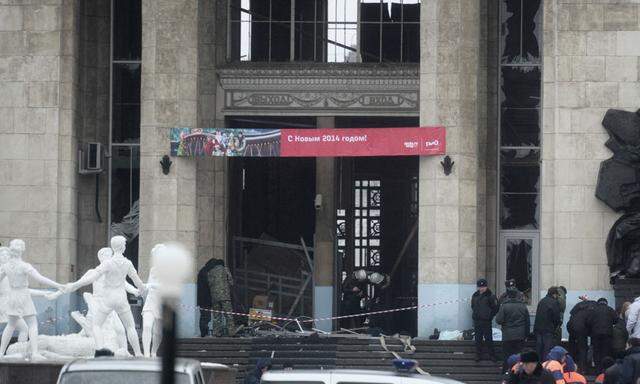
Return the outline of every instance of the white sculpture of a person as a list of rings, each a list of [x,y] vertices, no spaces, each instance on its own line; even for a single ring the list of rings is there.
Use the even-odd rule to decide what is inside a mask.
[[[126,295],[126,276],[130,277],[141,293],[145,291],[145,286],[130,260],[126,259],[123,254],[126,248],[126,239],[122,236],[114,236],[111,240],[111,247],[114,253],[112,257],[107,259],[97,267],[87,273],[77,281],[66,286],[65,291],[71,292],[94,282],[104,275],[104,290],[101,299],[98,303],[93,323],[93,329],[96,349],[103,349],[103,337],[100,329],[111,312],[115,311],[125,327],[127,337],[136,356],[142,355],[133,317]]]
[[[6,277],[0,281],[0,324],[8,322],[8,318],[5,312],[6,310],[8,296],[10,289],[9,283]],[[19,342],[23,342],[28,340],[28,328],[25,321],[21,318],[16,325],[16,329],[19,333],[18,340]],[[0,247],[0,268],[9,260],[11,251],[8,247]]]
[[[71,313],[72,318],[82,326],[84,332],[89,337],[94,338],[95,333],[93,331],[96,314],[101,303],[104,297],[105,287],[105,276],[104,274],[92,283],[92,293],[87,292],[83,293],[83,298],[87,305],[88,310],[86,316],[82,316],[78,311]],[[118,350],[127,350],[127,340],[125,328],[115,312],[111,311],[103,326],[102,333],[105,331],[104,327],[110,327],[116,334],[118,345]],[[113,249],[106,247],[100,249],[97,254],[100,265],[113,256]],[[129,293],[135,296],[140,296],[139,290],[128,283],[125,283],[125,290]],[[83,277],[93,272],[93,269],[87,272]]]
[[[0,357],[4,356],[6,350],[14,331],[21,319],[26,323],[28,330],[30,348],[30,352],[34,357],[39,356],[38,351],[38,325],[35,307],[31,297],[33,292],[29,289],[29,276],[41,284],[46,285],[59,289],[64,289],[64,286],[43,276],[31,265],[22,260],[22,256],[26,248],[24,240],[18,239],[14,239],[9,243],[10,253],[10,258],[0,269],[0,281],[6,277],[9,283],[9,289],[5,306],[5,312],[8,317],[8,322],[3,332],[0,347]]]
[[[161,322],[162,318],[161,305],[161,299],[159,291],[160,284],[157,278],[154,265],[157,253],[166,246],[163,244],[156,244],[151,251],[152,263],[147,284],[147,293],[142,311],[143,323],[143,329],[142,338],[144,354],[145,357],[156,357],[158,349],[162,339],[162,329]]]

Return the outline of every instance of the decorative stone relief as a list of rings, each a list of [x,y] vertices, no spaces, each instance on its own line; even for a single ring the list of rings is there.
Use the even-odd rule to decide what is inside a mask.
[[[294,111],[311,110],[320,110],[337,114],[344,113],[370,112],[387,113],[402,111],[418,112],[419,78],[418,67],[405,65],[393,68],[385,68],[366,66],[320,66],[313,68],[305,68],[301,66],[269,67],[244,66],[219,69],[218,73],[221,85],[224,92],[224,107],[226,111],[290,110]]]

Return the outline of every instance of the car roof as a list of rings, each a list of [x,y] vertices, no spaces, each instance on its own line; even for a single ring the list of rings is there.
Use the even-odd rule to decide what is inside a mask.
[[[163,368],[161,359],[153,358],[127,358],[101,357],[99,358],[74,360],[66,365],[62,371],[69,372],[103,370],[122,370],[145,371],[159,371]],[[200,369],[200,364],[197,360],[189,359],[176,358],[174,371],[184,373]]]
[[[319,378],[331,375],[339,376],[347,381],[360,382],[365,382],[367,376],[379,378],[384,377],[389,378],[392,383],[391,379],[404,379],[404,381],[411,381],[417,383],[425,383],[458,384],[461,382],[452,379],[428,375],[399,373],[394,371],[360,370],[339,369],[319,370],[294,370],[287,371],[267,371],[262,377],[262,381],[291,381],[312,382],[314,376]]]

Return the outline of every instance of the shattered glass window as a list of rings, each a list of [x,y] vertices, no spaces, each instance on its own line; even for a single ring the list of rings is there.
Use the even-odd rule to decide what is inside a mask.
[[[500,0],[500,18],[501,22],[499,90],[500,114],[499,118],[500,142],[500,200],[500,230],[539,230],[540,190],[541,102],[541,91],[542,76],[541,59],[541,0]]]
[[[525,295],[525,303],[529,305],[532,304],[532,278],[533,272],[532,268],[533,252],[533,239],[520,239],[506,238],[506,279],[514,279],[516,283],[516,287]]]
[[[505,64],[539,63],[541,57],[539,41],[542,33],[542,11],[540,5],[542,0],[502,0],[501,5],[501,12],[502,20],[500,33],[502,48],[501,62]]]
[[[509,229],[531,230],[539,228],[539,200],[540,178],[539,151],[530,149],[501,149],[500,190],[501,194],[500,203],[501,229]]]
[[[291,61],[334,62],[418,62],[420,50],[419,20],[420,16],[420,0],[230,0],[230,59],[240,61]]]

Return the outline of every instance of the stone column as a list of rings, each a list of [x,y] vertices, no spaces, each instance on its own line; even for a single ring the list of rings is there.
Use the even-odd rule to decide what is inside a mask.
[[[469,298],[475,288],[477,256],[477,246],[478,140],[479,118],[477,98],[477,87],[479,68],[480,0],[427,0],[422,2],[421,13],[420,113],[420,125],[441,125],[447,128],[447,153],[455,163],[453,172],[446,177],[440,164],[441,157],[424,157],[420,159],[419,222],[419,301],[422,305]],[[449,329],[467,329],[470,323],[469,302],[462,301],[457,303],[424,308],[418,311],[418,332],[421,337],[432,333],[435,327]]]
[[[169,154],[169,130],[173,127],[196,127],[198,94],[197,87],[198,61],[198,0],[142,0],[142,46],[141,127],[140,238],[139,269],[143,277],[148,274],[151,248],[156,242],[179,241],[189,248],[197,258],[198,215],[196,208],[196,160],[188,158],[172,158],[173,164],[168,175],[163,175],[159,162],[163,156]],[[194,335],[196,327],[195,309],[181,312],[179,331],[182,336]],[[185,286],[182,302],[187,305],[195,305],[195,283]]]
[[[334,235],[336,218],[335,195],[335,158],[316,158],[316,194],[322,195],[322,206],[316,210],[314,253],[313,257],[314,267],[313,295],[314,310],[313,314],[314,318],[322,318],[332,316],[334,307],[335,253]],[[317,122],[318,127],[327,128],[335,128],[335,117],[318,117]],[[319,321],[314,325],[319,329],[330,331],[332,327],[332,321]]]
[[[210,258],[225,259],[226,254],[227,226],[227,168],[228,160],[224,157],[203,157],[197,159],[197,203],[199,220],[198,233],[198,257],[197,264],[200,269]],[[226,3],[213,0],[198,0],[198,25],[199,29],[198,42],[198,127],[205,128],[224,127],[224,120],[219,118],[221,114],[216,107],[217,78],[216,69],[217,64],[224,60],[226,28]]]

